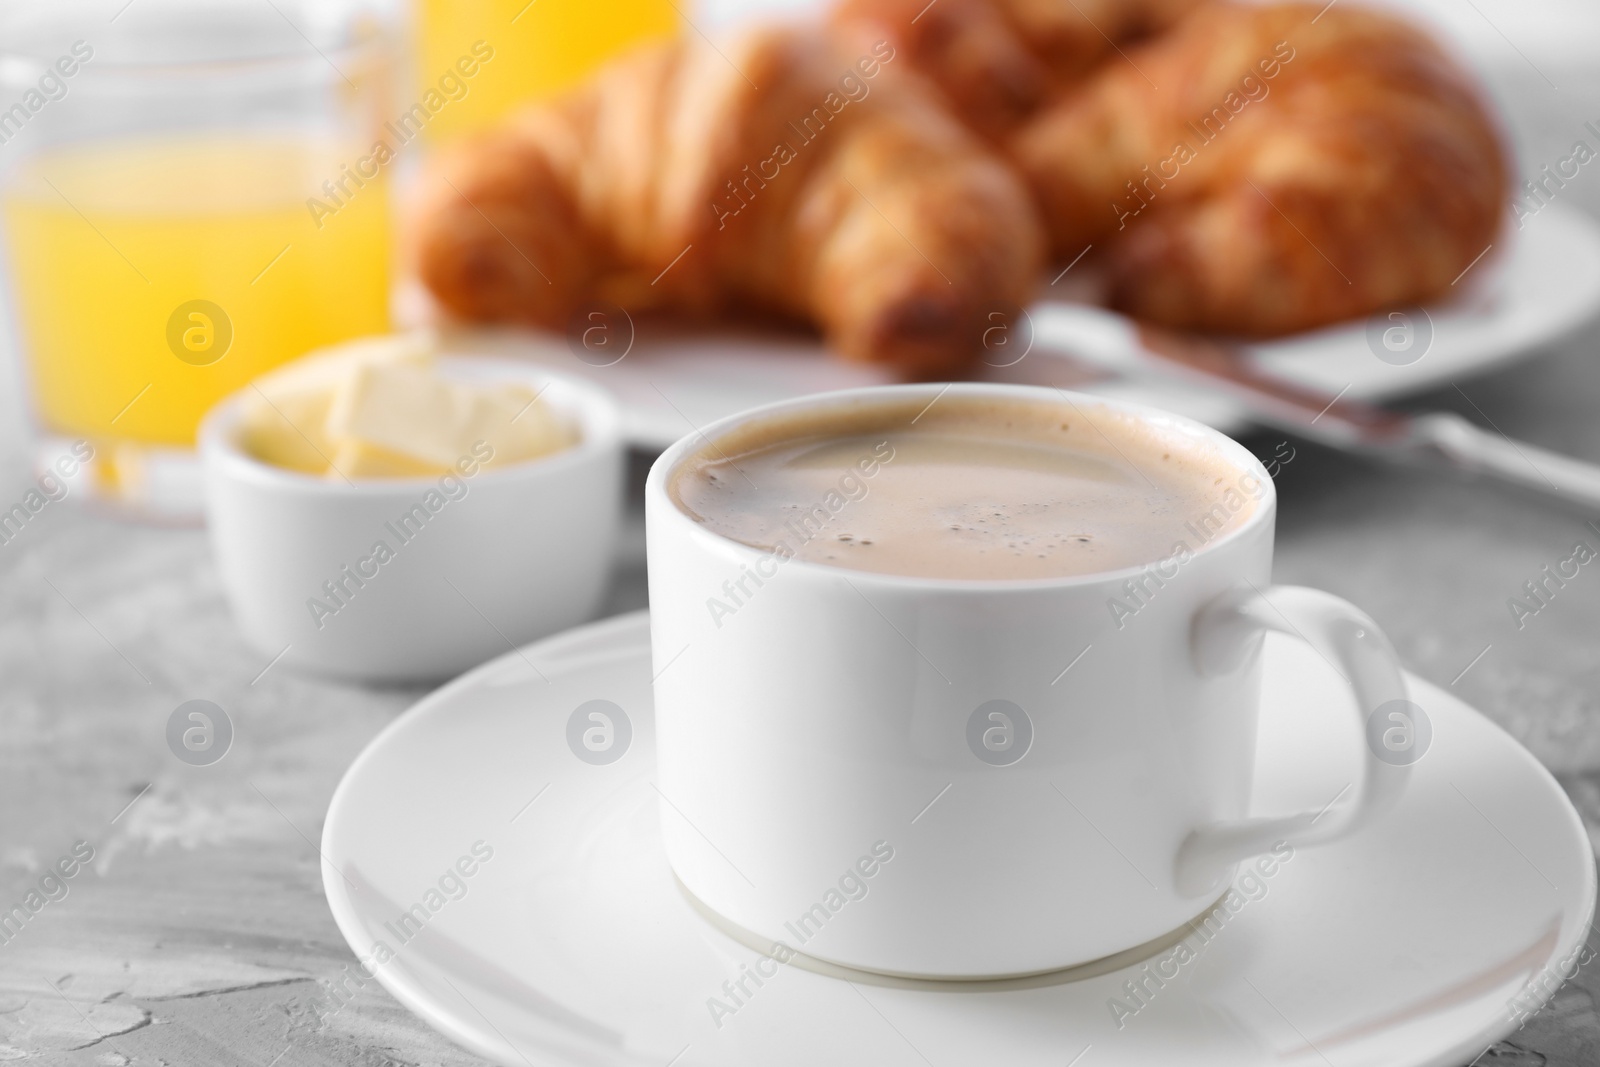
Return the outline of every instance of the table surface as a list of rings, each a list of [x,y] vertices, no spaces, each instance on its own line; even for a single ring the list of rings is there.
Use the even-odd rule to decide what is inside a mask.
[[[346,766],[421,690],[334,684],[292,674],[245,645],[230,618],[203,530],[129,526],[64,503],[49,505],[0,556],[0,902],[18,901],[79,840],[92,844],[95,858],[0,951],[0,1061],[103,1067],[478,1064],[368,982],[348,1008],[322,1021],[311,1006],[352,958],[324,903],[317,846],[328,801]],[[1532,750],[1556,775],[1600,843],[1600,569],[1587,568],[1520,629],[1507,604],[1546,565],[1567,558],[1579,540],[1600,548],[1600,519],[1497,488],[1420,471],[1386,469],[1300,443],[1282,473],[1276,580],[1322,587],[1364,606],[1390,634],[1409,669],[1470,701]],[[1411,401],[1413,407],[1455,410],[1509,434],[1600,463],[1600,328],[1594,328],[1534,361]],[[1533,68],[1486,35],[1505,61],[1491,76],[1528,171],[1560,155],[1585,119],[1600,116],[1594,65]],[[1476,1060],[1479,1065],[1585,1067],[1600,1062],[1600,969],[1584,968],[1519,1032]],[[165,722],[177,704],[201,697],[225,706],[238,732],[226,760],[204,769],[179,763],[164,743]],[[607,615],[645,606],[643,555],[636,535],[619,567]],[[1572,203],[1600,206],[1600,177],[1570,191]],[[1264,457],[1277,451],[1278,439],[1246,439]],[[17,419],[0,417],[0,437],[14,437]]]
[[[333,684],[292,674],[244,644],[230,619],[203,530],[130,526],[64,504],[50,506],[0,553],[0,725],[0,902],[16,900],[77,840],[91,843],[95,859],[9,943],[0,945],[0,1056],[54,1064],[270,1064],[423,1064],[476,1064],[369,982],[349,1008],[321,1022],[309,1006],[352,957],[323,902],[317,842],[331,792],[356,753],[422,691]],[[1509,730],[1554,771],[1600,842],[1600,573],[1586,570],[1519,631],[1506,603],[1544,565],[1568,557],[1577,540],[1600,546],[1591,518],[1491,487],[1424,472],[1389,470],[1300,444],[1282,472],[1277,580],[1323,587],[1366,607],[1391,635],[1410,670],[1459,694]],[[1596,331],[1534,362],[1415,401],[1418,406],[1452,408],[1526,439],[1600,462],[1600,430],[1590,398],[1600,395]],[[1587,1065],[1600,1061],[1597,971],[1584,969],[1534,1020],[1479,1063]],[[163,742],[166,718],[179,703],[197,697],[221,703],[236,725],[233,748],[221,763],[199,769],[178,762]],[[620,565],[607,614],[645,605],[643,562],[635,540]],[[1279,450],[1272,436],[1246,439],[1261,456]]]

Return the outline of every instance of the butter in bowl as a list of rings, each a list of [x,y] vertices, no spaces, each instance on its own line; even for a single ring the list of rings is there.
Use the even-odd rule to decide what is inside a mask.
[[[369,338],[312,354],[262,377],[213,408],[200,428],[209,527],[225,590],[244,635],[264,655],[316,673],[373,681],[431,681],[454,674],[515,646],[588,620],[600,609],[621,521],[624,449],[617,406],[599,387],[512,359],[434,354],[425,336]]]

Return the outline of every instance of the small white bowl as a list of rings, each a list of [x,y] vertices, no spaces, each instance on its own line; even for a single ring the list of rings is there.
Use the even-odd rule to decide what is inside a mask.
[[[317,673],[362,680],[429,681],[451,676],[510,648],[591,619],[603,603],[621,520],[625,450],[618,407],[600,387],[512,360],[454,356],[441,361],[443,372],[456,379],[531,382],[554,411],[579,428],[580,442],[557,454],[471,475],[344,481],[299,473],[264,463],[242,450],[237,433],[246,390],[225,399],[209,412],[199,431],[211,537],[223,584],[242,632],[263,655]],[[426,519],[411,511],[421,503]]]

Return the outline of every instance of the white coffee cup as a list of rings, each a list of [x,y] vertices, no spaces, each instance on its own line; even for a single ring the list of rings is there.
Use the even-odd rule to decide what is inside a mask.
[[[1407,693],[1391,644],[1366,614],[1326,592],[1270,585],[1276,499],[1270,475],[1246,448],[1205,426],[1154,409],[1032,387],[963,384],[892,386],[807,397],[732,416],[677,442],[656,461],[645,487],[660,807],[666,852],[682,887],[708,909],[760,940],[840,965],[911,977],[1015,977],[1078,965],[1157,940],[1206,910],[1226,888],[1236,864],[1286,842],[1294,849],[1333,840],[1368,822],[1401,792],[1407,771],[1369,754],[1346,791],[1322,810],[1268,817],[1250,811],[1263,632],[1277,629],[1311,643],[1349,682],[1360,719]],[[1218,492],[1218,507],[1254,510],[1236,527],[1207,539],[1216,522],[1196,516],[1189,558],[1082,577],[990,581],[889,575],[837,568],[752,548],[714,533],[682,511],[668,493],[673,472],[709,440],[776,416],[941,396],[972,396],[1059,404],[1090,420],[1132,417],[1182,447],[1214,454],[1236,473]],[[1113,600],[1138,607],[1134,615],[1109,609]]]

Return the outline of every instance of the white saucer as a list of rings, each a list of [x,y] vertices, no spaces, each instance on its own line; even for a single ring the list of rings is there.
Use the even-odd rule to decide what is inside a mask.
[[[761,958],[704,918],[678,889],[658,844],[647,616],[640,612],[574,631],[496,659],[431,695],[385,730],[355,761],[332,800],[323,836],[324,886],[336,922],[359,958],[371,960],[380,940],[394,955],[373,966],[381,983],[430,1024],[469,1049],[507,1067],[633,1064],[652,1067],[1005,1064],[1014,1067],[1318,1064],[1459,1067],[1518,1025],[1513,1013],[1542,1003],[1589,929],[1596,892],[1594,859],[1579,817],[1553,778],[1508,735],[1447,693],[1412,677],[1411,690],[1434,732],[1402,803],[1385,821],[1338,845],[1299,850],[1256,887],[1210,937],[1186,936],[1199,953],[1179,965],[1168,947],[1111,973],[1091,966],[1072,980],[1018,983],[976,991],[763,964],[777,973],[734,1002],[723,988]],[[1291,810],[1324,803],[1339,790],[1361,742],[1329,667],[1303,646],[1268,638],[1257,811]],[[580,704],[609,700],[625,712],[632,734],[621,757],[602,765],[580,759],[567,741]],[[1170,976],[1139,1003],[1123,984],[1144,975],[1147,962]],[[409,942],[395,935],[400,915],[417,905]],[[712,1018],[711,997],[735,1008]]]
[[[1459,281],[1454,301],[1427,308],[1425,321],[1412,312],[1413,348],[1379,359],[1365,319],[1248,346],[1258,365],[1285,380],[1333,394],[1376,401],[1430,389],[1531,356],[1580,327],[1600,309],[1600,224],[1579,210],[1558,202],[1544,208],[1519,231],[1511,227]],[[739,411],[806,394],[887,383],[892,377],[882,368],[830,359],[820,342],[806,338],[695,329],[680,336],[623,340],[632,322],[613,325],[624,352],[615,359],[585,353],[595,364],[578,359],[566,338],[533,331],[478,331],[462,343],[464,352],[493,352],[531,359],[606,385],[623,405],[625,435],[634,446],[660,451],[684,434]],[[1194,418],[1227,433],[1247,428],[1250,420],[1229,400],[1164,383],[1129,378],[1085,383],[1041,346],[1011,367],[977,367],[983,380],[1059,385],[1147,404]],[[1044,290],[1047,299],[1067,298],[1077,272]]]

